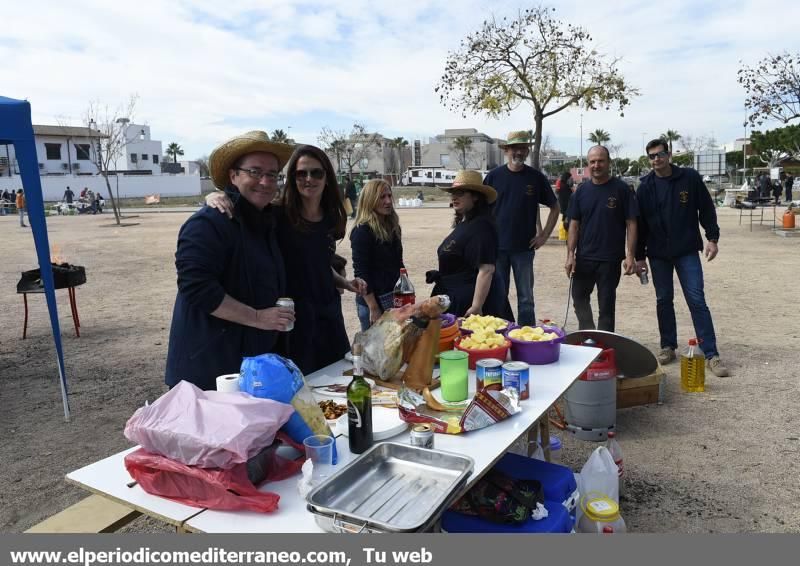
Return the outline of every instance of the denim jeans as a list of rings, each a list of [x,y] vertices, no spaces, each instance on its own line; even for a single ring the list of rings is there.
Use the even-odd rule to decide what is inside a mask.
[[[657,315],[661,348],[677,348],[677,333],[674,303],[673,270],[677,273],[687,305],[690,311],[696,335],[700,341],[699,345],[707,359],[718,355],[715,332],[711,315],[704,296],[704,286],[702,266],[699,253],[694,253],[669,259],[648,257],[657,301]]]
[[[517,322],[520,326],[536,324],[535,310],[533,289],[534,285],[533,261],[535,252],[531,250],[519,252],[511,252],[499,250],[495,267],[503,282],[507,297],[510,289],[510,273],[512,268],[517,292],[518,304]]]
[[[621,276],[621,265],[619,261],[602,261],[582,260],[578,259],[575,268],[572,285],[572,297],[576,316],[578,320],[580,330],[595,329],[595,325],[591,308],[590,298],[596,284],[599,310],[597,322],[597,328],[604,331],[615,332],[615,314],[616,292]]]
[[[362,304],[358,301],[356,301],[357,315],[360,322],[362,332],[366,330],[371,326],[370,321],[370,309],[366,304]]]

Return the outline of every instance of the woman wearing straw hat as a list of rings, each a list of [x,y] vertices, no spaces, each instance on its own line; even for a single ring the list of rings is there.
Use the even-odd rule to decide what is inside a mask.
[[[428,282],[435,282],[432,295],[447,294],[452,301],[448,312],[459,316],[467,316],[471,314],[485,314],[513,320],[513,316],[502,281],[495,269],[498,246],[498,234],[489,206],[495,201],[497,194],[493,188],[482,183],[480,172],[465,170],[457,173],[452,187],[443,189],[450,193],[455,216],[453,225],[454,229],[444,240],[437,250],[440,269],[426,273]]]
[[[349,281],[333,270],[332,264],[337,241],[344,237],[347,218],[341,194],[331,162],[321,149],[309,144],[296,147],[286,167],[286,182],[281,203],[276,209],[278,243],[285,263],[287,279],[286,296],[294,299],[296,321],[293,330],[287,337],[284,354],[291,358],[303,373],[308,374],[343,358],[350,346],[342,314],[339,288],[360,294],[366,289],[366,283],[357,277]],[[226,212],[231,203],[228,195],[213,195],[207,197],[207,204]]]
[[[393,206],[392,190],[388,183],[380,179],[375,179],[367,182],[360,194],[355,225],[351,232],[350,236],[354,273],[367,282],[367,290],[364,296],[356,296],[357,311],[362,330],[368,329],[385,311],[392,307],[393,290],[400,273],[400,269],[404,267],[400,225],[398,216]]]
[[[193,214],[180,229],[176,255],[178,286],[169,341],[165,381],[171,387],[184,379],[206,390],[215,388],[215,378],[220,375],[238,372],[243,358],[276,350],[280,330],[285,331],[294,320],[293,310],[275,306],[277,299],[285,294],[286,284],[284,264],[278,245],[275,219],[270,204],[276,192],[278,175],[292,153],[292,147],[286,144],[271,142],[265,132],[253,131],[228,140],[214,150],[209,159],[210,174],[215,185],[223,190],[233,204],[231,212],[232,220],[206,207]]]

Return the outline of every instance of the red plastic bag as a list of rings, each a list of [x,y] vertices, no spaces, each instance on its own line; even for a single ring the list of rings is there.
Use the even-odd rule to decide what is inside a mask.
[[[271,512],[277,509],[280,496],[274,493],[258,490],[248,477],[248,463],[240,463],[229,469],[205,468],[187,465],[160,455],[149,453],[140,448],[125,457],[124,461],[127,470],[146,492],[191,506],[219,510],[245,510],[261,512]],[[278,433],[274,443],[256,456],[258,466],[267,473],[264,482],[286,479],[299,471],[305,459],[303,455],[292,461],[279,455],[276,449],[282,444],[290,445],[302,453],[303,448],[283,433]]]

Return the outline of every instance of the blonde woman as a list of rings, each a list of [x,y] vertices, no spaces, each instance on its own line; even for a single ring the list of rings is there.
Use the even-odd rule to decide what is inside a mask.
[[[363,279],[367,284],[367,295],[356,297],[357,310],[362,330],[369,328],[392,304],[392,293],[399,276],[400,269],[404,267],[400,225],[398,216],[393,206],[392,190],[388,183],[379,179],[368,181],[360,193],[355,224],[350,235],[353,266],[356,277]]]

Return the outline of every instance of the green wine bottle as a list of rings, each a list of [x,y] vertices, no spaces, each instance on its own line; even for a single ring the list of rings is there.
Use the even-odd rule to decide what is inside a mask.
[[[373,442],[372,414],[371,403],[371,388],[369,384],[364,378],[361,363],[362,345],[354,344],[352,349],[353,359],[353,377],[347,389],[348,427],[349,448],[353,454],[361,454],[372,446]]]

